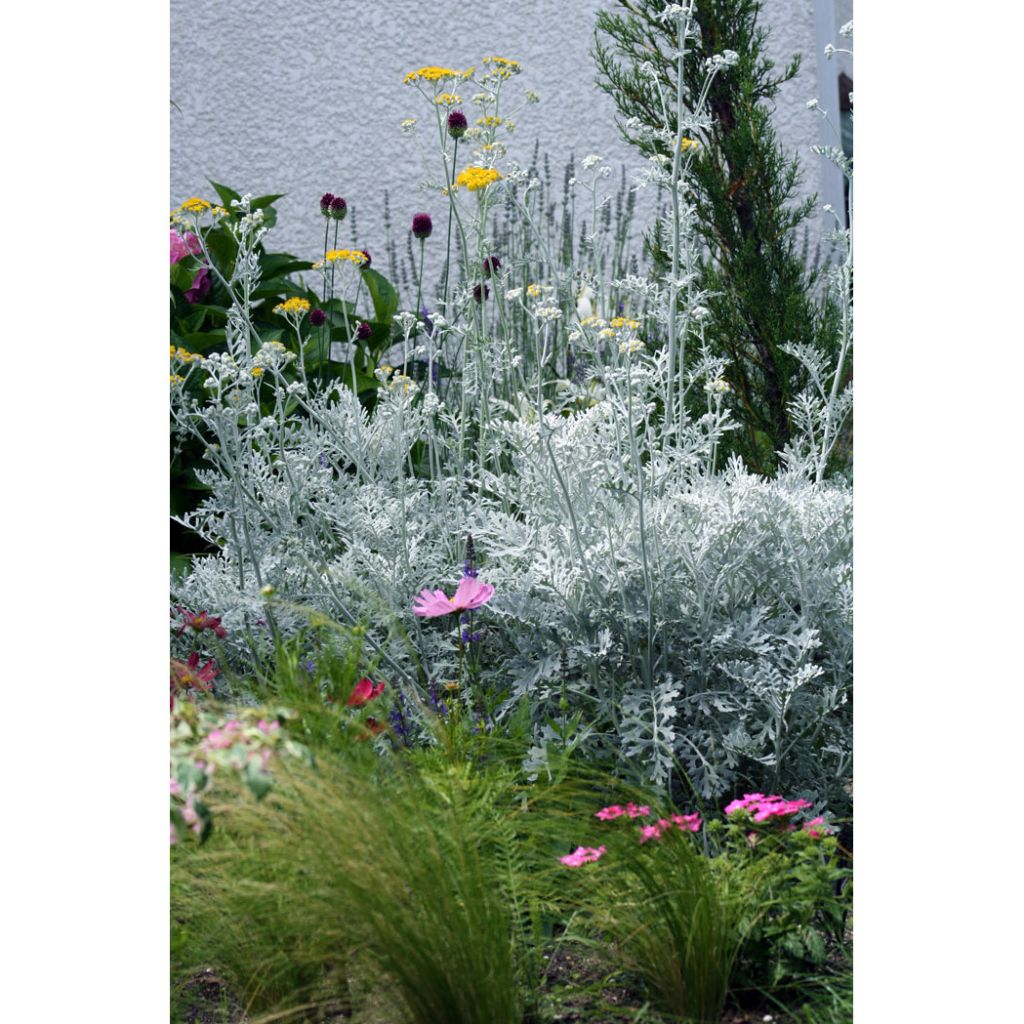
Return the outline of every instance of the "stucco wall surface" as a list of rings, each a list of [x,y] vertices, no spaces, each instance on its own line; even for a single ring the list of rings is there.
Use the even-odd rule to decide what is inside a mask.
[[[638,169],[642,162],[617,134],[612,100],[597,89],[590,50],[599,0],[433,0],[288,0],[171,0],[171,206],[192,194],[211,195],[207,178],[253,193],[286,192],[269,244],[310,259],[322,252],[323,226],[316,203],[325,190],[344,196],[357,216],[346,219],[339,242],[383,253],[382,199],[387,188],[401,250],[412,213],[424,210],[439,218],[444,200],[418,189],[424,175],[418,143],[398,129],[402,118],[433,116],[423,99],[401,80],[408,70],[432,63],[463,68],[492,53],[521,61],[525,72],[507,84],[514,92],[535,89],[542,101],[522,110],[515,135],[509,136],[509,156],[527,164],[535,139],[550,156],[556,182],[569,155],[600,154],[616,168]],[[814,0],[767,0],[764,16],[771,53],[781,64],[796,51],[804,55],[804,69],[780,96],[775,121],[783,144],[800,155],[806,169],[804,192],[820,190],[819,159],[807,151],[818,140],[818,118],[805,104],[816,93]],[[652,204],[645,202],[640,209],[649,217]]]

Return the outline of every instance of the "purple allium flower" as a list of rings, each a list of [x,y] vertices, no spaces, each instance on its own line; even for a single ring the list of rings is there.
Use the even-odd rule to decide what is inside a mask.
[[[309,320],[312,326],[318,327],[323,326],[326,322],[326,314],[321,308],[313,308],[309,314]]]
[[[413,215],[412,224],[412,234],[418,239],[424,240],[432,234],[433,227],[430,215],[426,213],[418,213]]]
[[[473,289],[473,296],[476,302],[480,303],[489,297],[489,286],[485,284],[476,284]]]
[[[365,262],[360,265],[360,270],[365,270],[370,268],[372,263],[371,256],[367,250],[359,250],[365,258]]]
[[[355,333],[356,340],[365,341],[369,339],[372,334],[372,326],[367,322],[360,322],[357,327]]]
[[[334,197],[332,193],[327,192],[320,198],[320,205],[321,213],[327,218],[330,214],[330,210],[331,204],[335,197]]]
[[[450,136],[455,139],[461,138],[467,130],[468,124],[466,117],[460,110],[454,110],[449,113],[447,120],[447,129]]]
[[[340,221],[345,218],[347,211],[347,203],[341,196],[334,196],[330,203],[330,216],[334,219]]]
[[[484,259],[482,264],[484,276],[488,279],[499,270],[501,265],[500,259],[496,256],[489,256]]]

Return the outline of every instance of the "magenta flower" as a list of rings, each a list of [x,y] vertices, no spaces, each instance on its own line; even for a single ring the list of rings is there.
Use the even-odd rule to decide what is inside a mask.
[[[621,816],[626,813],[625,809],[618,805],[611,805],[596,812],[595,816],[600,820],[613,820]]]
[[[190,232],[183,239],[175,230],[170,229],[170,265],[175,264],[190,255],[198,255],[201,251],[201,244],[197,236]]]
[[[201,268],[196,274],[190,287],[184,294],[187,301],[191,304],[195,304],[204,300],[209,294],[212,289],[212,282],[208,268]]]
[[[597,861],[607,851],[604,845],[597,848],[592,848],[578,847],[573,853],[560,858],[560,862],[564,865],[570,867],[579,867],[586,863]]]
[[[346,702],[347,706],[361,707],[378,696],[383,692],[386,685],[382,682],[376,685],[368,678],[363,678],[358,681]]]
[[[645,816],[650,814],[650,808],[646,805],[638,806],[631,802],[626,806],[626,812],[630,818],[635,818],[641,816]]]
[[[672,815],[671,819],[681,831],[698,832],[702,825],[702,819],[698,813],[683,815]]]
[[[734,800],[727,805],[724,809],[724,813],[729,816],[739,811],[748,809],[751,805],[756,804],[765,799],[774,800],[782,798],[777,797],[770,797],[766,798],[764,794],[760,793],[755,793],[751,794],[744,794],[743,798]]]
[[[803,831],[807,832],[812,838],[821,838],[826,835],[830,835],[830,830],[824,825],[822,816],[819,816],[806,822],[803,827]]]
[[[490,600],[494,592],[494,586],[484,583],[473,577],[463,576],[452,598],[447,597],[442,590],[436,590],[432,593],[425,588],[414,600],[413,609],[414,614],[424,617],[439,617],[453,612],[470,611],[479,608]]]
[[[212,630],[219,639],[227,638],[227,633],[221,624],[221,619],[210,615],[204,610],[195,615],[182,606],[177,606],[177,612],[183,615],[184,620],[176,635],[181,636],[188,627],[200,633],[205,629]]]

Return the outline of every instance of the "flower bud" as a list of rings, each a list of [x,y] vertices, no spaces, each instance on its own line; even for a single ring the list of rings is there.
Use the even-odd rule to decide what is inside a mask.
[[[345,218],[347,211],[347,203],[342,197],[336,196],[332,198],[330,205],[330,214],[331,218],[336,220],[341,221]]]
[[[430,215],[426,213],[418,213],[413,216],[412,225],[412,234],[418,239],[424,240],[432,234],[433,227]]]
[[[324,325],[326,321],[326,314],[322,309],[314,308],[309,312],[309,320],[311,325],[315,327],[319,327]]]
[[[447,120],[447,127],[448,133],[452,138],[457,139],[461,138],[466,132],[468,127],[468,123],[466,117],[461,111],[454,110],[449,113]]]
[[[327,192],[320,198],[320,209],[323,216],[328,217],[330,214],[330,206],[334,198],[333,194]]]

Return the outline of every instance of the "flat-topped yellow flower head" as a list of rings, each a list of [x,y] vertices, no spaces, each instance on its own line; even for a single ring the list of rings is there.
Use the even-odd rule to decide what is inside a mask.
[[[484,188],[504,177],[494,168],[469,167],[460,172],[456,179],[456,184],[466,188],[471,191],[476,191]]]
[[[412,84],[418,81],[437,82],[451,79],[455,80],[468,77],[472,74],[473,68],[464,71],[456,69],[434,66],[426,66],[406,73],[403,80],[405,84]]]

